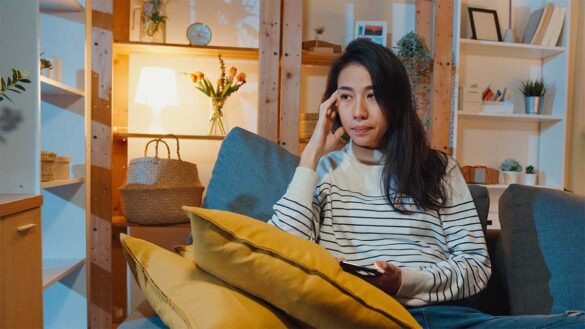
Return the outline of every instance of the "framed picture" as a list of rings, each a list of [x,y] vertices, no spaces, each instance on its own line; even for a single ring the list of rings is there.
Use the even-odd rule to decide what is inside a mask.
[[[375,43],[386,46],[387,30],[387,21],[356,21],[355,26],[354,34],[354,38],[365,38],[369,39]]]
[[[468,7],[468,11],[469,15],[472,32],[472,39],[494,41],[502,41],[501,31],[500,30],[498,18],[496,10],[492,10],[477,8]]]

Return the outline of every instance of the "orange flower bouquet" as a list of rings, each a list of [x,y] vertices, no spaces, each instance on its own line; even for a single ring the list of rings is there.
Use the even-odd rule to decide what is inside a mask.
[[[246,83],[246,74],[243,72],[237,73],[237,67],[231,67],[227,76],[226,75],[225,64],[220,54],[218,56],[220,64],[220,77],[215,88],[209,80],[203,73],[198,71],[190,74],[189,75],[196,88],[202,92],[210,98],[211,103],[213,110],[212,114],[210,118],[211,123],[209,135],[225,135],[226,133],[224,126],[223,114],[222,109],[226,100],[231,94],[237,92],[242,85]]]

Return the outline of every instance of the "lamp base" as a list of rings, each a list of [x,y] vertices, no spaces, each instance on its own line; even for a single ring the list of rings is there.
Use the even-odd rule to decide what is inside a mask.
[[[152,110],[152,114],[153,114],[151,123],[150,128],[151,133],[157,134],[161,134],[165,133],[162,126],[162,108],[153,108]]]

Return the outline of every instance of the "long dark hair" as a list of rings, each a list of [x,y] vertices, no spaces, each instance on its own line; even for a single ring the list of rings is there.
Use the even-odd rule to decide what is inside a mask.
[[[445,205],[447,195],[444,180],[449,159],[444,153],[431,149],[426,137],[423,125],[416,112],[416,105],[407,73],[399,59],[388,49],[365,39],[357,39],[350,43],[343,54],[334,62],[330,70],[323,100],[327,100],[338,87],[338,79],[341,71],[350,64],[358,64],[366,68],[371,76],[375,98],[388,124],[388,129],[382,139],[381,150],[384,154],[384,166],[381,178],[386,199],[393,208],[402,213],[409,213],[404,206],[410,197],[419,208],[438,211]]]

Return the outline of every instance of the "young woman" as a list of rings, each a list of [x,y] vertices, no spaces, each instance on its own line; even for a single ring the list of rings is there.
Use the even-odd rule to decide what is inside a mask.
[[[276,203],[271,223],[281,229],[320,244],[338,258],[359,265],[377,268],[382,275],[366,279],[404,304],[422,325],[432,316],[435,327],[467,327],[471,325],[502,325],[518,327],[526,322],[515,323],[515,317],[494,317],[465,307],[429,305],[460,300],[475,294],[485,287],[491,274],[490,262],[481,226],[471,195],[455,161],[444,154],[430,148],[421,122],[417,115],[407,73],[397,57],[390,51],[367,40],[359,39],[352,42],[341,57],[332,65],[314,134],[302,153],[299,165],[285,195]],[[350,142],[341,151],[333,151],[343,138]]]

